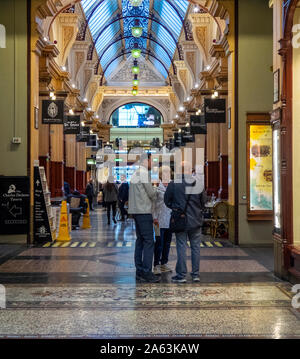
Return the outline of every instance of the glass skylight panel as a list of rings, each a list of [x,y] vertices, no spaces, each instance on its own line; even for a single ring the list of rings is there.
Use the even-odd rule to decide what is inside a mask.
[[[110,76],[113,72],[120,64],[122,60],[122,57],[118,57],[120,58],[115,59],[109,67],[108,67],[106,72],[105,75],[106,78]]]
[[[189,4],[190,3],[186,0],[169,0],[173,2],[176,7],[180,9],[180,11],[184,14],[184,18],[187,11]]]
[[[152,57],[150,57],[150,60],[154,67],[166,78],[168,75],[168,74],[164,67],[159,61]]]

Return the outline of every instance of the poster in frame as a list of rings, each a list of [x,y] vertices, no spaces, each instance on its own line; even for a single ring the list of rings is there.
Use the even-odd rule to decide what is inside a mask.
[[[248,221],[259,220],[273,220],[273,164],[272,147],[273,143],[272,134],[272,130],[269,113],[247,113],[247,186],[247,217]]]

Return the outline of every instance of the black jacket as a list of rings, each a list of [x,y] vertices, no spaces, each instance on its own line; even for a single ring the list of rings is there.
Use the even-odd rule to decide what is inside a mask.
[[[207,201],[207,196],[205,190],[199,190],[200,193],[198,193],[198,185],[200,189],[200,183],[190,175],[186,182],[182,177],[182,183],[177,183],[172,181],[168,186],[164,197],[164,201],[167,207],[171,209],[181,209],[183,212],[189,196],[190,196],[189,204],[186,211],[187,219],[187,230],[191,230],[199,228],[203,225],[203,211],[205,204]],[[188,193],[192,189],[194,189],[192,194],[189,195]]]
[[[88,197],[90,197],[94,196],[94,191],[93,184],[89,183],[88,183],[86,187],[86,191],[85,192]]]
[[[123,182],[119,188],[118,197],[119,201],[126,202],[128,201],[129,195],[129,184],[127,182]]]

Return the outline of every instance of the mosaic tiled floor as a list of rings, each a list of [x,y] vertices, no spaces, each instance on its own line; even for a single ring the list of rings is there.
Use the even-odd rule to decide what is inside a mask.
[[[201,336],[266,337],[278,338],[285,337],[300,338],[300,313],[291,306],[291,285],[283,282],[274,277],[268,259],[269,251],[259,250],[260,256],[256,257],[251,251],[232,246],[227,242],[220,240],[221,246],[216,245],[208,238],[203,238],[204,245],[201,249],[201,284],[192,284],[189,277],[186,285],[176,285],[171,283],[171,274],[163,274],[159,284],[136,284],[133,260],[134,242],[135,236],[133,222],[107,226],[103,212],[99,209],[92,215],[92,229],[84,231],[74,231],[72,242],[69,246],[23,247],[0,246],[4,251],[0,256],[0,283],[6,287],[6,309],[0,309],[0,337],[102,337],[130,337]],[[172,245],[169,265],[175,269],[176,257],[176,249]],[[213,245],[205,245],[206,241]]]

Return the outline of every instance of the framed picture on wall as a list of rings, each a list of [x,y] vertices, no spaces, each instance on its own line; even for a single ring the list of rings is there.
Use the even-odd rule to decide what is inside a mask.
[[[272,127],[270,123],[270,113],[247,113],[247,196],[247,215],[248,221],[259,220],[273,220],[273,148]]]
[[[275,104],[279,102],[280,98],[280,71],[279,69],[273,73],[274,87],[274,96],[273,103]]]

